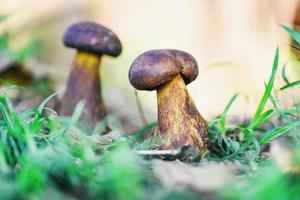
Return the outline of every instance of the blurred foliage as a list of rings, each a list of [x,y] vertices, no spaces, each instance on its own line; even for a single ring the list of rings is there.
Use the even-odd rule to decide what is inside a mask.
[[[67,199],[73,197],[92,199],[98,199],[101,197],[107,199],[140,199],[141,193],[142,174],[139,165],[137,165],[137,156],[130,151],[126,142],[120,142],[114,149],[101,156],[97,154],[84,136],[81,137],[80,142],[71,145],[72,141],[68,134],[75,134],[69,131],[74,126],[70,123],[65,126],[61,123],[54,112],[48,108],[44,107],[49,99],[41,103],[40,107],[27,110],[21,113],[16,112],[7,96],[2,94],[0,100],[0,108],[3,118],[0,122],[1,130],[0,146],[1,151],[0,176],[0,185],[5,185],[9,183],[9,180],[13,181],[12,194],[8,194],[7,199],[13,198],[22,199],[47,198],[58,195]],[[51,112],[45,115],[45,111]],[[6,189],[6,187],[1,187],[1,189]]]
[[[5,33],[0,35],[0,59],[5,61],[5,63],[21,62],[29,58],[35,57],[37,55],[39,48],[39,44],[38,42],[33,40],[28,44],[24,47],[20,49],[17,51],[12,50],[9,44],[11,38],[9,33]],[[0,16],[0,23],[6,19],[8,17],[6,16]]]
[[[269,163],[264,166],[260,167],[259,171],[253,175],[245,177],[241,180],[234,184],[227,187],[222,191],[220,197],[228,199],[255,199],[259,200],[272,199],[288,200],[295,199],[299,199],[300,197],[299,188],[300,190],[300,176],[299,172],[295,173],[291,172],[283,172],[278,166],[273,163]]]

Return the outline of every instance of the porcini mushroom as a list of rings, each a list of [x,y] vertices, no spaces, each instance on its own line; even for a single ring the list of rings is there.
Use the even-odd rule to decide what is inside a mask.
[[[154,50],[148,51],[137,57],[132,64],[129,71],[129,78],[130,82],[136,89],[143,90],[157,90],[158,118],[158,126],[154,134],[154,138],[160,145],[160,149],[165,150],[178,149],[184,146],[189,146],[196,151],[198,155],[202,156],[206,152],[208,139],[208,129],[205,121],[198,111],[194,103],[187,90],[186,85],[195,80],[198,74],[198,66],[196,61],[189,53],[177,50],[168,49],[164,50]]]
[[[94,127],[96,123],[102,119],[106,114],[106,110],[104,106],[101,94],[99,67],[102,55],[107,55],[115,57],[121,53],[121,43],[117,36],[110,30],[94,22],[80,22],[70,26],[65,33],[64,38],[64,42],[65,46],[77,49],[77,53],[71,71],[67,84],[67,88],[63,97],[60,109],[60,115],[71,115],[75,107],[81,99],[84,101],[85,107],[81,119],[90,127]]]

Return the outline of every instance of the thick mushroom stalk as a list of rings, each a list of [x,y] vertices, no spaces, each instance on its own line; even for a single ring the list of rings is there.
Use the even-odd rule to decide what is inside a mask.
[[[158,123],[159,125],[155,135],[159,140],[164,142],[161,147],[163,149],[176,149],[180,148],[185,145],[197,146],[201,153],[205,153],[206,149],[207,137],[207,126],[204,120],[196,108],[194,103],[187,91],[186,86],[181,76],[182,75],[177,75],[174,79],[164,85],[157,90],[158,118]]]
[[[109,55],[115,57],[121,53],[121,43],[117,36],[110,30],[96,23],[90,22],[81,22],[73,25],[68,28],[64,36],[64,43],[67,47],[76,48],[77,52],[68,81],[66,90],[61,103],[59,111],[60,115],[71,115],[79,101],[82,100],[85,106],[81,119],[86,123],[87,127],[92,128],[106,115],[106,111],[101,94],[101,86],[99,68],[102,55]]]
[[[198,67],[194,58],[190,55],[184,52],[176,50],[154,50],[146,52],[137,58],[131,66],[129,73],[129,78],[131,83],[135,88],[143,90],[157,90],[158,116],[158,126],[154,134],[155,143],[160,144],[160,149],[167,150],[180,148],[188,145],[199,155],[204,155],[207,149],[208,131],[207,125],[205,121],[198,111],[185,86],[198,76]]]
[[[76,106],[80,100],[83,100],[85,104],[85,108],[82,114],[82,120],[88,124],[88,126],[92,126],[106,115],[106,110],[102,99],[101,92],[99,70],[100,61],[100,57],[96,55],[89,53],[78,51],[74,62],[72,66],[71,72],[67,84],[67,89],[63,97],[63,102],[62,100],[60,114],[68,116],[72,114]]]

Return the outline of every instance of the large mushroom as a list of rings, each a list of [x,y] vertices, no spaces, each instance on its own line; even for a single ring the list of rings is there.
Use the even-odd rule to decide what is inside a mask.
[[[77,49],[77,53],[71,71],[68,81],[66,90],[59,109],[61,115],[71,115],[79,101],[83,100],[85,107],[81,118],[87,125],[87,127],[94,127],[96,123],[100,121],[106,114],[106,110],[102,100],[99,70],[99,67],[102,55],[107,55],[117,57],[121,52],[121,43],[117,36],[110,30],[96,23],[87,21],[74,24],[69,27],[65,33],[64,38],[64,42],[65,46]]]
[[[130,82],[136,89],[143,90],[157,90],[158,118],[158,126],[154,134],[155,141],[158,143],[161,150],[179,149],[185,146],[191,147],[198,155],[202,156],[206,152],[208,139],[208,129],[205,121],[198,111],[185,86],[194,80],[195,80],[198,74],[198,66],[196,61],[190,54],[178,50],[167,49],[163,50],[152,50],[144,53],[135,59],[130,68],[129,73],[129,78]]]

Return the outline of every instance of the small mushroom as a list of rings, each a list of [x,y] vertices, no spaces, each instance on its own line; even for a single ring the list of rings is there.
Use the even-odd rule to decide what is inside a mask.
[[[87,127],[94,127],[96,123],[100,121],[106,114],[106,110],[102,100],[99,70],[99,67],[102,55],[108,55],[116,58],[121,52],[121,43],[117,36],[110,30],[94,22],[80,22],[70,26],[65,33],[64,38],[64,42],[65,46],[77,49],[77,53],[69,77],[67,84],[67,87],[60,106],[60,114],[68,116],[72,114],[76,105],[77,105],[80,100],[83,100],[85,107],[81,119],[86,123]]]
[[[129,78],[130,82],[136,89],[143,90],[157,90],[158,116],[158,126],[154,134],[154,138],[160,149],[164,150],[179,149],[185,146],[189,146],[193,149],[197,156],[203,156],[207,149],[208,135],[208,130],[206,122],[198,111],[185,86],[194,80],[195,80],[198,74],[198,66],[196,61],[189,53],[177,50],[168,49],[164,50],[152,50],[144,53],[135,59],[130,68],[129,73]]]

